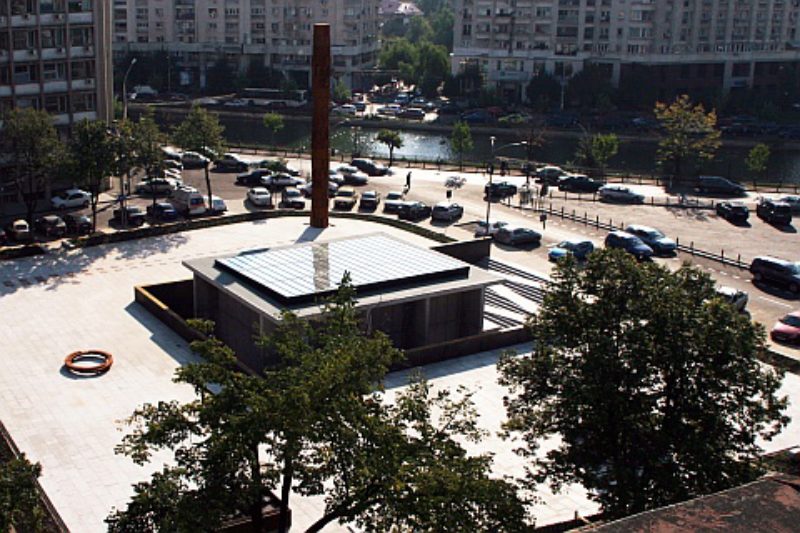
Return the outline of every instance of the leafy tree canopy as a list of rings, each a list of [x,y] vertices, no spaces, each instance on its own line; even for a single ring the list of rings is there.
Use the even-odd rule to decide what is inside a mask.
[[[763,327],[754,323],[716,295],[713,280],[699,269],[685,266],[674,272],[654,263],[638,264],[631,256],[615,249],[595,252],[583,268],[570,259],[558,265],[540,311],[530,323],[535,341],[532,354],[523,357],[505,356],[500,363],[501,381],[513,390],[506,402],[508,415],[507,430],[525,439],[522,455],[531,459],[527,480],[532,483],[548,481],[557,488],[572,482],[581,483],[610,516],[622,516],[717,491],[754,479],[759,473],[760,438],[770,439],[787,424],[786,399],[777,396],[782,373],[762,365],[755,359],[766,343]],[[561,443],[543,455],[537,454],[541,442],[558,435]]]
[[[66,166],[73,181],[86,189],[91,194],[92,224],[92,231],[96,228],[97,206],[100,194],[104,189],[105,180],[118,170],[119,164],[117,159],[119,144],[113,132],[111,132],[104,121],[94,121],[84,120],[75,125],[68,146],[68,157]]]
[[[664,132],[659,142],[657,157],[660,164],[671,166],[675,176],[679,179],[683,176],[686,164],[698,160],[712,160],[721,144],[719,131],[716,126],[717,120],[715,111],[706,112],[701,104],[694,105],[686,94],[677,98],[670,104],[658,102],[655,107],[654,112]]]
[[[759,143],[750,150],[744,163],[749,171],[759,177],[763,177],[766,172],[770,156],[770,149],[765,143]]]
[[[36,480],[41,474],[41,467],[38,463],[33,464],[28,461],[23,453],[19,457],[7,460],[0,456],[0,531],[11,531],[13,526],[13,531],[26,532],[43,531],[45,513],[41,503],[40,496],[36,484]]]
[[[526,94],[528,101],[538,108],[536,109],[542,112],[549,111],[560,103],[561,86],[558,80],[553,76],[542,70],[532,78],[526,88]]]

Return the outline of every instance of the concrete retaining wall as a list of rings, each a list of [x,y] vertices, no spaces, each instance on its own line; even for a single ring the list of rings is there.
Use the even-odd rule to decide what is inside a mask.
[[[460,241],[434,246],[431,249],[449,256],[471,264],[475,264],[490,256],[492,238],[486,237],[482,237],[471,240]]]

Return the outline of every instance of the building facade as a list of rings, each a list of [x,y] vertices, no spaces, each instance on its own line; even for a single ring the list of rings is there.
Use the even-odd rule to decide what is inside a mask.
[[[376,62],[379,43],[379,0],[172,0],[114,0],[114,49],[116,57],[124,57],[130,52],[149,52],[164,51],[170,54],[170,64],[179,71],[180,85],[205,86],[206,71],[222,56],[244,73],[251,61],[260,61],[265,66],[284,72],[302,85],[310,82],[313,27],[315,23],[330,23],[334,75],[350,86],[358,86],[359,71],[371,68]]]
[[[452,58],[452,70],[454,75],[471,65],[481,68],[485,82],[508,97],[523,98],[525,86],[533,75],[543,70],[565,80],[589,63],[606,65],[612,85],[616,86],[633,70],[644,69],[649,77],[676,89],[698,87],[718,87],[724,91],[773,85],[779,70],[796,67],[800,57],[800,38],[798,34],[800,0],[455,0],[454,52]]]
[[[32,107],[45,110],[53,115],[56,126],[67,126],[83,119],[100,119],[110,121],[113,115],[110,4],[101,0],[0,0],[0,113],[7,109]]]

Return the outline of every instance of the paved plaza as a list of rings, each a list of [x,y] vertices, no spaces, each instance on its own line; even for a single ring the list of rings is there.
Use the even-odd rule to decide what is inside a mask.
[[[326,240],[377,231],[382,231],[422,246],[431,244],[424,238],[386,226],[353,220],[334,219],[332,227],[321,232],[308,227],[302,218],[290,217],[214,228],[0,263],[0,365],[0,416],[21,450],[43,465],[42,484],[71,531],[82,532],[105,531],[103,520],[114,506],[123,507],[132,493],[131,484],[148,478],[169,455],[159,455],[146,468],[112,452],[126,431],[121,421],[143,402],[190,399],[192,391],[171,381],[176,367],[194,359],[187,343],[133,302],[133,286],[189,278],[191,273],[180,264],[188,259],[310,240]],[[490,352],[424,367],[423,371],[438,388],[465,385],[475,391],[482,424],[491,434],[479,451],[489,450],[495,454],[495,470],[498,475],[522,476],[524,462],[513,453],[514,443],[502,440],[496,435],[504,416],[502,398],[506,391],[497,384],[495,364],[500,353]],[[543,487],[538,495],[542,501],[532,511],[541,525],[593,513],[596,509],[579,486],[555,495]],[[95,378],[76,378],[60,370],[65,356],[72,351],[93,348],[112,352],[116,361],[108,374]],[[301,530],[322,514],[323,498],[293,498],[295,529]],[[788,414],[800,422],[800,377],[788,375],[784,384],[784,393],[799,400],[792,403]],[[770,451],[797,445],[800,427],[796,422],[767,446]],[[390,374],[387,381],[390,395],[407,381],[407,373]],[[324,531],[344,530],[334,524]],[[544,451],[556,442],[543,443]]]

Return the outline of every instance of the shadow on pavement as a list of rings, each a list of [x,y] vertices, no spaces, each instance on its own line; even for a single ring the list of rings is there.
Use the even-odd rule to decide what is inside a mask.
[[[126,312],[150,332],[150,339],[166,353],[172,357],[175,361],[182,365],[199,361],[199,358],[192,353],[187,342],[171,329],[149,313],[146,309],[137,303],[133,301],[124,308]],[[132,289],[130,294],[133,295]]]

